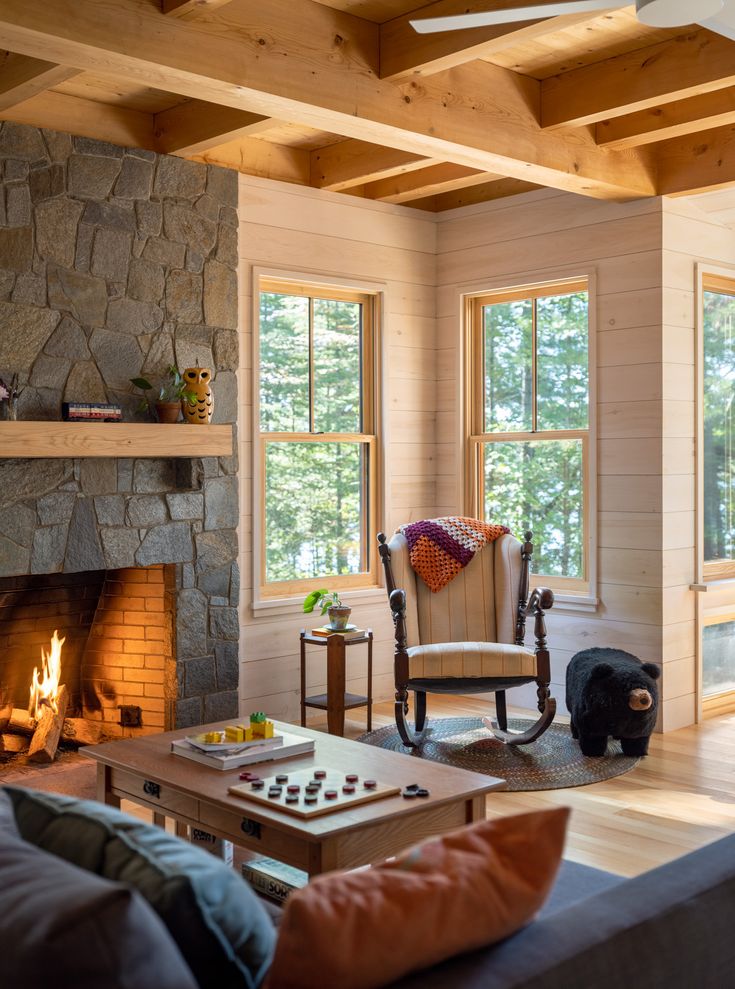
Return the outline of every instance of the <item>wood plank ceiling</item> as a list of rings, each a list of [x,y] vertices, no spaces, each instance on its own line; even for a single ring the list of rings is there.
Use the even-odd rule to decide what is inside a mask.
[[[196,0],[2,0],[0,16],[0,118],[217,163],[253,174],[381,201],[438,211],[546,186],[611,200],[715,191],[735,185],[735,42],[698,27],[658,30],[640,25],[631,6],[590,15],[562,15],[540,21],[420,36],[409,25],[409,17],[524,6],[519,0]]]

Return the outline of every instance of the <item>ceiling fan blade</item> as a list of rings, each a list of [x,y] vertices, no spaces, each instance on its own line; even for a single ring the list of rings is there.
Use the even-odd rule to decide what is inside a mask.
[[[567,3],[562,0],[558,3],[530,5],[526,7],[502,10],[470,13],[458,15],[411,20],[410,24],[419,33],[430,33],[545,19],[563,15],[618,9],[626,4],[616,3],[612,0],[571,0]]]

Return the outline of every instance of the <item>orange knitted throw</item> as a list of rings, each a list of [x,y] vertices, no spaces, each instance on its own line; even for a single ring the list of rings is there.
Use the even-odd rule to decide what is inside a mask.
[[[454,516],[415,522],[401,526],[398,531],[404,535],[408,543],[412,568],[434,593],[441,591],[472,559],[477,551],[500,536],[511,531],[506,527],[471,518]]]

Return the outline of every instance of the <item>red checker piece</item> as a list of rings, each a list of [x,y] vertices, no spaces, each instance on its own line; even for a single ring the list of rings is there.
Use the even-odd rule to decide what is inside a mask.
[[[350,783],[345,783],[342,788],[343,793],[348,794],[355,794],[355,786]]]
[[[334,800],[338,798],[338,790],[325,790],[324,795],[325,799]]]
[[[346,783],[353,784],[357,783],[359,778],[357,774],[352,774],[352,773],[345,776]]]
[[[319,769],[314,771],[314,780],[322,780],[326,779],[327,774],[325,770]]]
[[[377,781],[370,779],[364,781],[363,784],[364,788],[369,790],[373,790],[377,788]]]
[[[289,784],[287,787],[287,794],[296,794],[300,793],[300,784]]]

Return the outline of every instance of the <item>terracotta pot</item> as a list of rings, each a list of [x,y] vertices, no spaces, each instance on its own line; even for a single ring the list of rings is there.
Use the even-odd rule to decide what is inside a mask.
[[[174,402],[155,402],[155,408],[159,423],[177,423],[181,412],[181,406],[179,401]]]
[[[340,606],[333,606],[328,609],[328,613],[330,621],[330,628],[339,631],[344,631],[348,623],[351,612],[351,607],[342,605]]]

